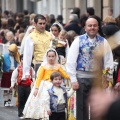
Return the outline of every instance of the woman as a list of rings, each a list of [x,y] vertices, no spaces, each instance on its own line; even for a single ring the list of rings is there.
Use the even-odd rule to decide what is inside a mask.
[[[56,22],[51,26],[50,31],[54,37],[54,38],[58,38],[60,32],[63,28],[61,24],[58,22]]]

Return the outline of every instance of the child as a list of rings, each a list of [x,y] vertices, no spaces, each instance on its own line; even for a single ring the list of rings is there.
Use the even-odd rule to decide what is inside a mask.
[[[25,117],[26,118],[30,118],[39,119],[41,118],[46,120],[47,118],[48,117],[49,117],[45,108],[46,108],[46,104],[44,102],[44,98],[45,94],[44,94],[52,85],[51,81],[50,80],[50,75],[54,72],[60,72],[64,78],[65,77],[68,81],[69,80],[69,76],[66,73],[62,68],[60,64],[58,64],[58,56],[56,52],[53,48],[49,48],[51,49],[48,49],[44,57],[43,61],[44,61],[41,65],[38,70],[37,77],[35,85],[32,90],[28,99],[25,106],[23,113]]]
[[[64,120],[66,119],[65,114],[65,108],[67,108],[67,104],[68,98],[69,97],[73,94],[74,90],[72,88],[71,90],[67,92],[65,88],[61,86],[61,85],[63,81],[61,74],[58,72],[53,72],[50,77],[51,80],[53,85],[52,86],[49,90],[48,88],[48,93],[46,93],[45,102],[46,100],[47,111],[49,116],[49,120]]]
[[[3,55],[3,72],[2,76],[1,83],[2,90],[4,90],[4,96],[3,94],[4,98],[4,106],[9,107],[7,106],[12,106],[11,101],[12,97],[12,93],[9,89],[11,84],[11,77],[13,70],[17,67],[20,62],[19,58],[20,56],[19,51],[18,53],[18,48],[16,44],[11,44],[8,48],[9,52],[4,54]]]
[[[59,61],[62,65],[62,59],[63,61],[65,57],[66,58],[69,47],[67,39],[66,40],[67,35],[67,31],[63,30],[62,29],[59,35],[58,43],[56,47],[56,50],[59,56]]]
[[[30,80],[35,77],[35,73],[32,67],[31,66],[30,73],[30,78],[25,79],[27,80],[22,80],[22,76],[23,62],[23,55],[21,55],[20,58],[20,65],[13,71],[11,81],[11,87],[9,88],[13,89],[15,85],[16,81],[18,85],[18,117],[21,119],[23,119],[23,114],[22,114],[24,107],[25,104],[29,95],[30,91],[30,86],[32,81]]]

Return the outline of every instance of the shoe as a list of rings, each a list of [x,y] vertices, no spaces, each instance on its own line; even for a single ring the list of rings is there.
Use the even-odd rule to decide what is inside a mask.
[[[8,104],[10,107],[14,105],[12,103],[11,105],[11,100],[9,98],[8,103]]]
[[[8,101],[5,101],[5,102],[4,106],[7,107],[9,106]]]
[[[24,116],[20,116],[19,119],[24,119]]]

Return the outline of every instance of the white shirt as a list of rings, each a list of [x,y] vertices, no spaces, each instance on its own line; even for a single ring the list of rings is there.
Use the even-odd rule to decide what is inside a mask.
[[[18,68],[17,68],[12,72],[11,83],[11,87],[15,87],[14,86],[17,81],[18,73]],[[35,78],[35,72],[33,68],[32,69],[32,74],[31,78]]]
[[[14,57],[12,56],[10,56],[11,65],[10,66],[10,70],[14,70],[15,69],[14,62]]]
[[[65,103],[65,99],[63,95],[64,93],[62,88],[60,87],[55,87],[54,85],[53,91],[54,89],[54,93],[58,98],[57,104],[61,104]],[[45,99],[47,110],[50,110],[50,96],[48,92],[49,91],[46,91],[44,101]],[[72,90],[71,88],[70,91],[67,91],[67,97],[69,98],[74,92],[73,88]]]
[[[66,68],[71,80],[71,82],[77,82],[77,80],[76,76],[77,72],[78,72],[79,75],[84,78],[89,78],[94,76],[91,76],[91,72],[89,73],[90,72],[78,71],[76,71],[77,61],[77,60],[79,53],[79,37],[77,37],[73,42],[69,50],[67,59]],[[104,51],[110,51],[106,53],[104,53],[103,60],[103,69],[108,68],[112,69],[113,67],[113,57],[111,49],[106,39],[104,39]],[[90,41],[92,40],[88,38],[89,42]]]
[[[32,58],[34,47],[33,42],[29,36],[28,36],[25,41],[24,51],[23,64],[23,77],[21,78],[25,79],[25,76],[28,75],[29,75],[29,71],[31,66]]]

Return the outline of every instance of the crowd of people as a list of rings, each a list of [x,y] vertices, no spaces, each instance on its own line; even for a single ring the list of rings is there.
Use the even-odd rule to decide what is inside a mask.
[[[30,13],[26,10],[22,11],[24,12],[14,14],[8,11],[4,11],[1,17],[0,42],[3,44],[9,45],[8,50],[9,52],[2,55],[3,59],[1,59],[1,69],[2,73],[1,80],[1,88],[4,88],[4,106],[12,106],[11,102],[12,96],[12,91],[15,90],[17,91],[16,98],[16,106],[18,106],[18,117],[21,119],[29,118],[33,119],[54,120],[87,120],[91,119],[100,120],[114,120],[110,116],[112,105],[109,111],[108,110],[109,107],[114,100],[118,98],[119,94],[120,80],[120,65],[119,56],[120,54],[119,49],[120,49],[119,45],[113,49],[111,40],[108,39],[120,30],[119,22],[120,22],[119,16],[115,18],[111,16],[108,16],[102,21],[100,17],[96,16],[94,8],[90,7],[86,9],[86,14],[80,15],[80,8],[74,8],[70,11],[69,20],[66,24],[63,23],[63,19],[62,15],[58,15],[56,19],[52,13],[49,17],[46,13],[45,15],[40,14]],[[104,97],[109,99],[108,103],[102,99],[98,99],[102,94]],[[114,65],[114,61],[119,63],[116,70]],[[98,100],[101,104],[101,107],[97,107],[99,103],[98,104]],[[114,98],[113,92],[118,93]],[[18,51],[18,46],[20,46],[20,51]],[[101,89],[97,92],[98,88]]]

